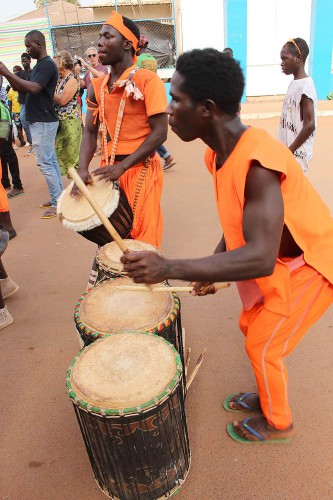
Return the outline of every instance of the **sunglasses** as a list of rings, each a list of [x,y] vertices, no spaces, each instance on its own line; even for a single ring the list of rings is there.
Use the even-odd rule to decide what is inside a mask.
[[[95,54],[89,54],[88,53],[87,58],[97,57],[98,54],[97,53]]]

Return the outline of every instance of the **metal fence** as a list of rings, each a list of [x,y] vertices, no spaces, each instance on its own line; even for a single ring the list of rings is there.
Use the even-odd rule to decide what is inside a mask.
[[[67,50],[73,55],[84,56],[86,49],[92,46],[97,47],[100,29],[103,23],[114,9],[123,15],[132,19],[138,26],[141,34],[147,37],[149,42],[148,50],[157,60],[159,68],[173,68],[175,64],[177,48],[176,43],[175,25],[173,0],[136,0],[135,6],[133,0],[115,0],[113,6],[111,1],[108,6],[100,6],[89,9],[89,13],[95,19],[90,22],[83,22],[77,14],[77,22],[67,22],[74,16],[65,11],[55,16],[50,12],[52,4],[48,6],[45,3],[45,9],[48,19],[54,52],[61,50]],[[78,9],[74,4],[71,13]],[[61,19],[62,23],[57,23],[57,19]]]

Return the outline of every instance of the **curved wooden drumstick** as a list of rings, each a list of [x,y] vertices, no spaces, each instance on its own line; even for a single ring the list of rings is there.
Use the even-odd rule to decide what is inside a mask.
[[[116,288],[120,290],[127,291],[140,291],[163,292],[189,292],[193,290],[194,286],[156,286],[152,285],[152,288],[148,290],[145,285],[117,285]],[[230,287],[230,283],[226,282],[222,282],[220,283],[215,283],[214,285],[217,290]]]
[[[123,253],[127,253],[128,249],[121,237],[112,225],[98,204],[89,191],[81,178],[73,167],[68,168],[68,173],[82,194],[83,194],[98,216],[106,229],[109,233],[115,242]]]

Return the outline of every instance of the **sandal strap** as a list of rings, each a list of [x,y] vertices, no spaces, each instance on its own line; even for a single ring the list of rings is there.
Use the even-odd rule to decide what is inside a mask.
[[[249,392],[250,393],[246,393],[239,397],[237,401],[235,402],[246,409],[250,411],[254,411],[253,407],[249,406],[245,401],[243,401],[244,399],[251,395],[255,395],[257,393]]]
[[[244,428],[249,431],[249,432],[260,440],[263,441],[265,441],[265,438],[249,425],[248,424],[247,422],[251,420],[251,418],[248,418],[241,422],[241,423]]]

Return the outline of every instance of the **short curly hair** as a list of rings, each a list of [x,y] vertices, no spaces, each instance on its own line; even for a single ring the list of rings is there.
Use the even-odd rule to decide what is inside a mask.
[[[213,48],[209,48],[201,50],[196,49],[182,54],[177,60],[176,69],[179,74],[184,77],[184,81],[180,89],[188,94],[193,102],[198,103],[210,99],[215,102],[221,111],[229,115],[236,114],[239,110],[239,104],[243,94],[245,82],[242,70],[238,62],[229,56]]]

